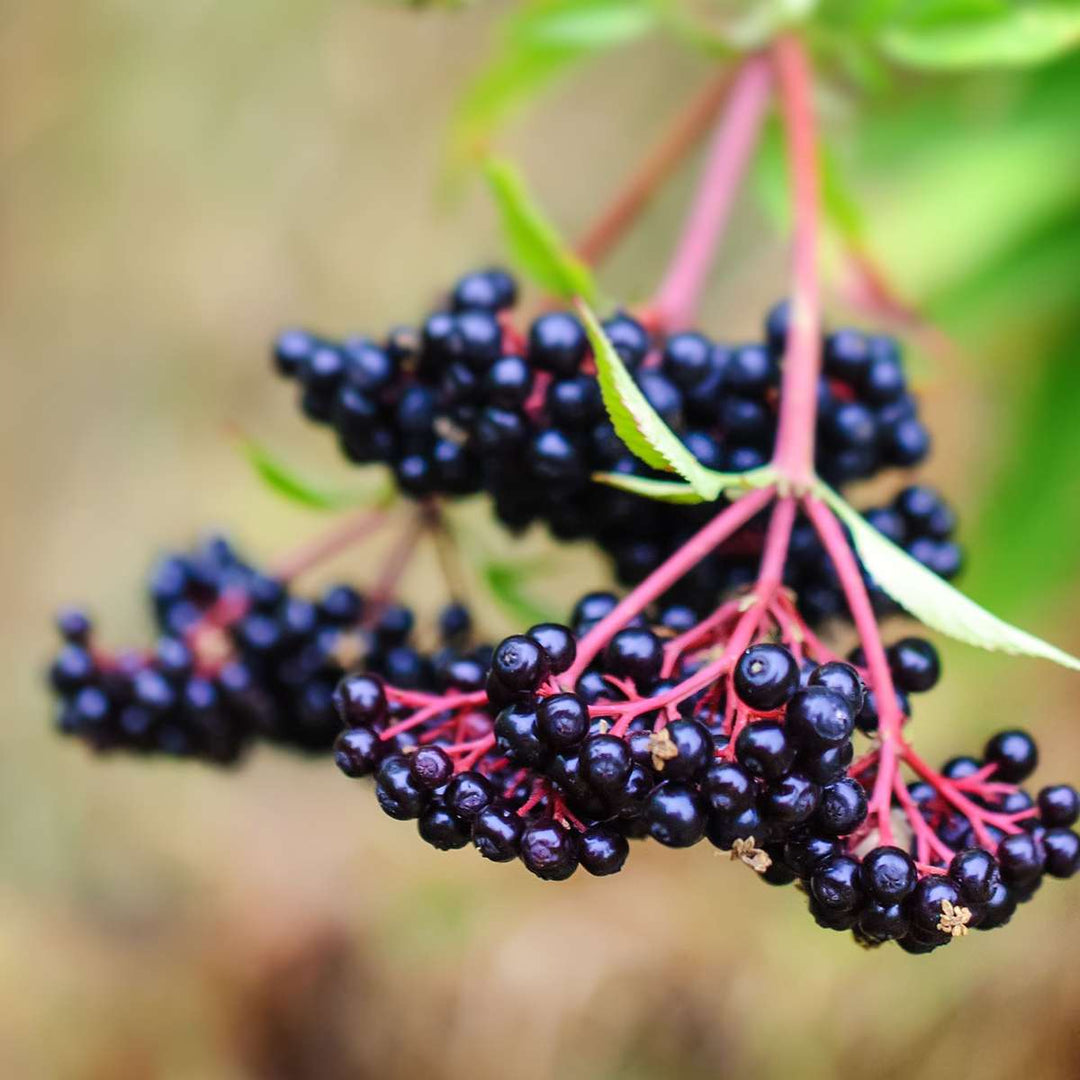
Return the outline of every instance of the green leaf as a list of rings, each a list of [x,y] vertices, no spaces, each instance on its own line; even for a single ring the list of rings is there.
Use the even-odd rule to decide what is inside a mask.
[[[654,29],[660,21],[660,9],[652,0],[551,0],[543,4],[527,7],[510,27],[511,38],[520,47],[569,47],[579,50],[595,51],[626,44],[638,39]]]
[[[678,504],[698,504],[708,500],[689,483],[617,473],[600,472],[592,474],[593,481],[652,500]],[[708,470],[711,479],[720,485],[723,491],[733,494],[766,487],[774,484],[777,476],[770,465],[744,473],[721,473]]]
[[[332,492],[308,482],[258,442],[245,436],[239,436],[240,448],[259,477],[270,490],[292,502],[310,509],[334,511],[362,504],[366,499],[353,493]]]
[[[466,160],[476,157],[483,149],[494,133],[511,115],[553,82],[584,55],[580,50],[565,48],[515,48],[508,45],[473,81],[457,108],[451,125],[450,140],[451,165],[462,166]]]
[[[506,160],[490,157],[485,164],[485,172],[499,209],[504,234],[514,264],[546,291],[567,299],[578,296],[594,298],[595,286],[590,270],[567,247],[533,201],[518,171]]]
[[[496,601],[516,623],[527,626],[543,622],[560,621],[556,615],[531,599],[523,589],[524,582],[534,577],[534,568],[503,562],[490,562],[483,567],[482,574],[484,582]]]
[[[625,474],[600,472],[592,474],[592,479],[596,482],[656,501],[680,504],[697,504],[707,501],[691,484],[684,481],[671,481]]]
[[[1067,53],[1080,44],[1080,8],[1075,4],[1031,3],[1010,7],[983,17],[940,20],[924,25],[899,25],[885,29],[879,39],[882,48],[893,60],[918,68],[955,70],[982,67],[1024,67],[1048,62]]]
[[[715,500],[724,486],[722,474],[714,473],[702,466],[658,415],[639,388],[609,341],[595,315],[586,303],[578,301],[578,309],[591,342],[604,404],[617,435],[635,456],[654,468],[678,473],[705,500]]]
[[[865,568],[877,584],[908,612],[927,626],[956,639],[988,650],[1044,658],[1080,672],[1080,660],[993,615],[922,565],[871,525],[835,491],[819,482],[814,493],[829,504],[851,532],[856,550]]]

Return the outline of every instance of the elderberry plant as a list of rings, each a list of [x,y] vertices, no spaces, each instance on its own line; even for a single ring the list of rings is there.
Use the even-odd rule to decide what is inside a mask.
[[[918,754],[909,735],[912,697],[933,690],[942,675],[937,649],[921,635],[884,640],[879,622],[902,611],[959,640],[1080,668],[1080,661],[992,616],[946,584],[962,567],[953,512],[933,489],[907,481],[888,503],[857,513],[839,493],[848,483],[923,462],[931,446],[894,339],[847,328],[824,332],[818,271],[819,161],[808,58],[796,37],[782,34],[694,105],[692,116],[720,114],[703,181],[669,271],[653,302],[595,317],[597,289],[590,270],[641,197],[638,184],[571,254],[504,161],[487,165],[514,261],[550,295],[543,311],[518,324],[519,281],[501,268],[466,273],[420,327],[337,341],[297,328],[280,334],[272,348],[276,372],[297,384],[304,415],[331,430],[351,463],[387,468],[407,503],[407,530],[381,575],[365,589],[340,583],[312,601],[296,592],[296,578],[388,520],[387,505],[352,514],[326,536],[260,572],[219,538],[160,562],[148,587],[160,639],[152,649],[110,652],[80,611],[58,618],[63,644],[50,672],[62,730],[101,751],[156,752],[229,764],[256,740],[321,753],[349,778],[373,778],[378,805],[440,851],[473,846],[489,861],[518,862],[544,881],[620,872],[636,839],[684,849],[705,839],[773,885],[798,884],[815,921],[873,947],[893,940],[908,953],[927,953],[970,932],[1002,926],[1048,877],[1069,878],[1080,868],[1080,795],[1066,782],[1025,790],[1040,757],[1032,736],[1014,728],[991,735],[978,756],[956,756],[935,769]],[[418,539],[434,536],[453,592],[460,594],[445,508],[469,495],[489,499],[496,519],[513,532],[542,521],[557,540],[590,540],[609,556],[626,595],[599,589],[582,597],[565,623],[531,619],[494,646],[477,643],[469,610],[456,595],[440,614],[435,642],[420,642],[412,613],[393,598]],[[766,313],[760,341],[724,344],[694,328],[699,295],[737,183],[774,95],[786,129],[794,236],[790,298]],[[312,506],[329,502],[259,451],[259,469],[277,488]],[[831,641],[839,618],[852,622],[860,644],[844,657]]]

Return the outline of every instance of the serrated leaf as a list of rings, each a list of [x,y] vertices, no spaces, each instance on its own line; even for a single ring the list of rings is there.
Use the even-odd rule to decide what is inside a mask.
[[[858,556],[876,584],[912,615],[927,626],[956,639],[988,650],[1043,658],[1080,672],[1079,659],[993,615],[925,567],[873,527],[837,493],[823,484],[818,484],[815,494],[829,505],[850,531]]]
[[[923,26],[907,25],[888,27],[879,37],[881,48],[894,60],[917,68],[953,70],[983,67],[1023,67],[1045,63],[1063,55],[1080,45],[1080,9],[1074,4],[1031,3],[1011,7],[980,18],[964,18],[936,21]]]
[[[578,296],[595,297],[595,284],[589,268],[575,256],[537,206],[518,171],[506,160],[490,157],[485,164],[485,172],[499,210],[503,231],[512,261],[526,275],[548,292],[567,299]]]
[[[608,339],[595,315],[586,303],[579,301],[577,305],[591,343],[604,404],[617,435],[635,456],[654,468],[678,473],[706,500],[715,500],[723,486],[720,476],[703,467],[655,411],[633,379]]]
[[[512,40],[522,47],[564,47],[592,51],[627,44],[645,35],[658,25],[660,12],[654,0],[548,0],[548,2],[526,8],[511,26]]]
[[[483,567],[482,574],[485,584],[495,600],[516,623],[526,626],[544,622],[560,621],[556,615],[531,599],[523,589],[524,580],[531,575],[528,569],[519,565],[501,562],[490,562]]]
[[[276,494],[294,503],[310,509],[333,511],[359,505],[366,500],[362,497],[352,493],[334,492],[322,488],[301,477],[289,466],[259,443],[242,435],[239,442],[241,450],[265,485]]]

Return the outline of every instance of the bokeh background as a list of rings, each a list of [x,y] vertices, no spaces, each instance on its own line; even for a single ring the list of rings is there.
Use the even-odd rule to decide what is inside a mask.
[[[468,183],[451,198],[440,179],[451,106],[486,53],[500,5],[426,13],[331,0],[174,4],[71,0],[8,6],[0,30],[3,392],[0,396],[0,1075],[18,1080],[418,1077],[613,1078],[947,1076],[1062,1078],[1080,1075],[1080,892],[1052,881],[1004,932],[973,936],[929,958],[862,950],[811,925],[794,890],[770,890],[703,845],[680,854],[645,845],[618,878],[549,885],[467,853],[435,854],[330,766],[262,750],[236,773],[166,762],[98,761],[54,735],[40,675],[53,646],[49,613],[71,599],[88,604],[116,644],[146,635],[142,582],[154,554],[216,523],[260,559],[318,531],[323,519],[277,500],[253,478],[224,433],[233,421],[330,486],[364,486],[298,418],[288,390],[268,374],[267,341],[280,324],[299,321],[340,334],[415,319],[457,273],[500,252],[485,193]],[[961,346],[948,357],[910,352],[938,444],[925,474],[959,506],[972,563],[964,585],[1000,613],[1080,653],[1080,184],[1080,62],[1069,58],[1045,69],[939,80],[902,78],[866,96],[833,84],[821,98],[826,125],[859,193],[873,249],[898,282]],[[664,123],[709,73],[705,61],[663,42],[643,42],[576,73],[502,138],[566,231],[581,230]],[[1040,782],[1080,775],[1077,677],[1037,662],[993,657],[943,642],[948,678],[917,708],[918,737],[933,757],[977,749],[995,728],[1032,724],[1045,750]],[[766,165],[743,202],[716,267],[703,324],[719,336],[742,338],[784,287],[784,247]],[[474,551],[535,567],[535,592],[559,608],[605,573],[586,552],[554,552],[542,535],[508,540],[477,506],[454,512]],[[659,277],[693,173],[685,168],[604,271],[611,294],[644,298]],[[427,611],[442,585],[425,554],[405,591]],[[328,569],[369,581],[379,564],[377,543]],[[483,605],[491,634],[509,627],[493,606]]]

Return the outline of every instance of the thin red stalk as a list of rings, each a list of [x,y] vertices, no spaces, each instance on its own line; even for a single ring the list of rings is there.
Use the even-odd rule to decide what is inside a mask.
[[[677,330],[692,324],[717,245],[730,214],[739,185],[752,157],[771,94],[772,74],[768,60],[762,56],[753,56],[744,62],[733,82],[730,95],[711,144],[702,180],[667,273],[657,293],[654,309],[666,330]]]
[[[819,227],[819,183],[816,126],[812,98],[812,80],[809,64],[801,45],[793,36],[782,36],[773,46],[773,58],[778,78],[788,158],[794,223],[790,319],[782,376],[781,399],[785,406],[780,413],[774,463],[795,485],[805,487],[812,481],[818,380],[820,371],[821,305],[817,263]]]
[[[431,513],[428,507],[420,507],[407,526],[401,539],[392,550],[370,594],[366,623],[371,626],[393,596],[404,573],[412,559],[422,535],[431,527],[432,521]]]
[[[811,496],[805,496],[802,503],[835,569],[867,659],[871,687],[874,691],[879,715],[880,761],[871,800],[871,809],[877,813],[879,829],[883,845],[892,843],[889,815],[893,777],[897,770],[903,718],[898,706],[891,673],[875,616],[862,576],[862,572],[836,517],[823,503]]]
[[[611,636],[679,580],[703,558],[768,504],[773,497],[773,488],[748,493],[720,513],[637,586],[603,619],[598,622],[579,643],[575,663],[558,681],[572,688],[594,658],[606,644]]]
[[[274,564],[273,575],[283,582],[288,582],[374,532],[388,520],[387,508],[382,507],[364,509],[338,523],[334,528],[299,547]]]
[[[584,261],[594,264],[602,260],[644,210],[654,195],[690,151],[705,134],[715,114],[729,92],[732,79],[730,72],[725,71],[712,79],[679,113],[671,126],[648,154],[598,219],[586,231],[576,245],[576,251]]]

